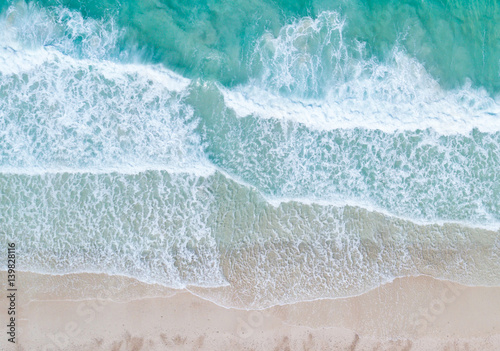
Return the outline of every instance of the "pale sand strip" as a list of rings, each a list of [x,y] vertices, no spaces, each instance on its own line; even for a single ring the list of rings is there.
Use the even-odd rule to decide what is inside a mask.
[[[8,344],[5,332],[1,333],[0,346],[2,350],[187,350],[452,350],[500,350],[500,287],[466,287],[425,277],[402,278],[362,295],[349,298],[321,300],[274,307],[259,311],[248,311],[224,308],[200,298],[185,290],[178,291],[140,283],[133,279],[96,274],[76,274],[64,276],[51,276],[18,272],[17,323],[18,342],[15,348]],[[2,298],[0,308],[0,324],[7,325],[7,300]],[[0,272],[0,280],[6,282],[5,272]]]

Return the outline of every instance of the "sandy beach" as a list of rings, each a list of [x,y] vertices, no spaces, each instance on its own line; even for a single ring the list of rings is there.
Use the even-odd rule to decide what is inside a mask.
[[[262,310],[245,310],[222,307],[195,295],[206,289],[174,290],[138,282],[130,278],[93,274],[78,274],[55,276],[26,273],[18,273],[16,344],[8,343],[5,334],[0,341],[1,350],[261,350],[493,350],[500,350],[500,287],[467,287],[422,276],[398,279],[359,296],[337,299],[327,299],[273,307]],[[7,313],[2,313],[1,324],[7,323]],[[3,298],[1,310],[6,310],[8,300]],[[6,280],[4,271],[0,279]]]

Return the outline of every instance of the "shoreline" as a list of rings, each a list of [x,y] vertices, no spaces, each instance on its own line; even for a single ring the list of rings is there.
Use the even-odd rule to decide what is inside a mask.
[[[100,281],[108,281],[123,282],[120,284],[130,284],[144,286],[146,291],[168,291],[173,295],[186,292],[207,301],[215,304],[222,308],[247,311],[264,310],[271,308],[280,307],[298,303],[308,303],[326,300],[337,300],[355,298],[367,294],[384,286],[392,284],[398,280],[428,279],[447,284],[458,285],[461,289],[468,288],[500,288],[500,286],[478,285],[469,285],[462,283],[432,276],[427,274],[423,274],[397,277],[380,283],[380,285],[360,293],[347,296],[331,297],[323,297],[307,300],[303,300],[286,303],[278,303],[273,305],[260,308],[247,308],[235,306],[225,306],[202,296],[199,296],[194,292],[198,290],[206,291],[222,289],[229,287],[231,285],[223,286],[216,286],[212,287],[208,286],[188,285],[182,288],[169,287],[159,283],[152,283],[143,281],[131,276],[119,274],[113,274],[97,272],[56,273],[44,273],[29,271],[22,271],[18,270],[15,274],[32,278],[28,280],[34,280],[41,279],[37,282],[45,281],[45,285],[50,281],[61,281],[61,283],[66,280],[82,280],[82,276],[88,279],[83,279],[82,284],[90,278]],[[140,296],[138,297],[132,297],[127,300],[119,300],[110,299],[111,302],[127,303],[147,297]],[[86,298],[64,299],[64,301],[82,301],[94,298],[88,297]],[[5,276],[6,271],[0,269],[0,279]],[[43,300],[36,298],[32,301],[50,301],[54,298]],[[148,296],[152,298],[163,297],[154,295],[156,296]],[[37,295],[41,293],[33,291]]]
[[[57,276],[18,272],[18,313],[17,348],[10,344],[5,336],[0,340],[1,350],[239,350],[375,350],[447,350],[500,350],[500,287],[470,287],[425,276],[400,278],[360,295],[354,297],[305,301],[258,310],[246,310],[222,307],[197,295],[201,293],[208,294],[210,289],[201,288],[177,290],[141,283],[131,278],[93,274],[77,274]],[[7,299],[2,299],[0,308],[6,310]],[[6,322],[7,313],[2,313],[0,323]],[[0,272],[0,279],[5,280],[5,272]]]

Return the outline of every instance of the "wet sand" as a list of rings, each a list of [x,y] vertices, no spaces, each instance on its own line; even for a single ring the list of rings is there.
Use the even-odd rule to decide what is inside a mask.
[[[273,307],[262,310],[245,310],[223,307],[193,294],[209,295],[210,289],[193,289],[177,290],[141,283],[134,279],[100,274],[74,274],[62,276],[52,276],[21,272],[17,274],[16,317],[16,345],[8,343],[6,333],[0,340],[1,350],[262,350],[500,350],[500,287],[468,287],[423,276],[402,278],[355,297],[320,300]],[[1,314],[0,324],[7,325],[7,312]],[[0,310],[6,311],[8,299],[1,300]],[[6,281],[5,272],[1,272],[0,279]]]

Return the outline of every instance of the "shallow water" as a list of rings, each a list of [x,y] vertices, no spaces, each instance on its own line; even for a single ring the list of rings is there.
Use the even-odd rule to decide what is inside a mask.
[[[16,241],[21,270],[52,274],[90,272],[125,275],[175,288],[188,286],[231,287],[243,306],[261,307],[280,303],[359,294],[400,276],[425,274],[470,285],[500,285],[500,210],[500,49],[499,5],[496,1],[470,2],[466,6],[453,2],[251,2],[226,4],[211,2],[184,3],[171,1],[42,1],[1,3],[0,28],[0,242]],[[212,296],[219,303],[235,304],[218,295]]]

